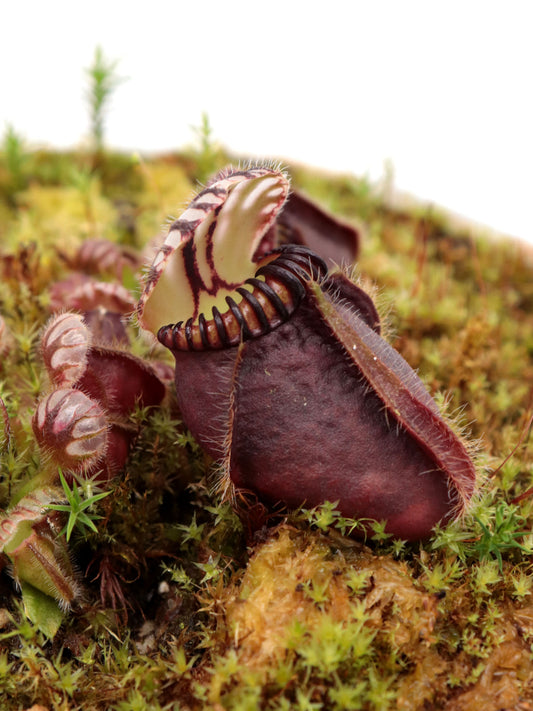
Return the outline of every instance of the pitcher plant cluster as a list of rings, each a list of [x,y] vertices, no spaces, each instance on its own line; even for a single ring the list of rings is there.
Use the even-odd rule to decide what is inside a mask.
[[[79,518],[93,526],[88,510],[73,493],[85,482],[108,489],[116,486],[139,430],[131,416],[137,408],[157,408],[175,396],[183,421],[216,468],[219,495],[237,506],[240,495],[249,493],[266,507],[313,508],[335,501],[336,515],[362,521],[352,534],[365,537],[379,521],[384,535],[410,541],[428,538],[435,527],[462,518],[476,490],[476,472],[468,444],[455,432],[416,373],[381,334],[380,318],[372,298],[355,280],[353,267],[359,248],[358,230],[332,216],[290,186],[286,172],[269,164],[226,169],[213,177],[172,225],[144,270],[140,297],[122,285],[124,271],[143,272],[143,255],[105,240],[87,240],[74,257],[67,257],[71,275],[50,285],[47,294],[51,317],[38,337],[45,389],[33,405],[32,432],[41,454],[38,474],[12,494],[12,503],[0,521],[0,544],[5,563],[25,596],[44,594],[68,609],[81,595],[79,576],[72,563],[65,533],[73,528],[72,502],[77,500]],[[168,348],[175,360],[174,373],[156,346],[151,360],[133,354],[129,334],[133,322],[141,335]],[[0,349],[14,348],[4,321],[0,317]],[[4,448],[10,443],[10,421],[3,406]],[[90,504],[105,496],[97,491]]]

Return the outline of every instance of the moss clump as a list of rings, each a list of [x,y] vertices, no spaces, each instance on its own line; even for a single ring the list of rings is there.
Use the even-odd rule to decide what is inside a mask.
[[[533,454],[529,440],[533,402],[533,255],[525,246],[451,228],[444,217],[421,207],[410,212],[391,209],[367,183],[348,176],[332,177],[294,166],[293,182],[328,208],[364,228],[358,274],[376,284],[382,312],[387,313],[389,337],[456,421],[476,443],[481,492],[470,514],[417,545],[389,539],[378,522],[367,540],[358,543],[346,535],[356,523],[340,518],[333,506],[292,514],[268,511],[252,498],[239,500],[235,509],[217,499],[210,465],[183,427],[171,394],[159,410],[134,412],[131,423],[138,433],[124,471],[110,486],[113,492],[89,508],[98,530],[76,529],[70,544],[85,591],[52,640],[28,620],[6,571],[0,576],[0,701],[7,711],[39,705],[48,709],[93,710],[176,709],[477,709],[526,708],[533,698],[533,580],[530,560],[533,549]],[[30,422],[37,399],[49,387],[38,348],[40,330],[49,317],[50,284],[71,275],[73,249],[88,237],[104,237],[143,251],[171,213],[177,214],[194,189],[194,180],[206,167],[196,156],[171,155],[142,162],[103,151],[96,167],[84,154],[20,153],[0,156],[0,381],[0,505],[4,508],[49,465],[35,444]],[[170,364],[166,353],[141,341],[130,323],[126,329],[134,354]],[[94,479],[85,484],[87,498],[104,487]],[[135,275],[125,272],[122,283],[135,292]]]

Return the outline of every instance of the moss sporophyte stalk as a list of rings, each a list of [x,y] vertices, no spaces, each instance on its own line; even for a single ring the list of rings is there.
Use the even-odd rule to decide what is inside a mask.
[[[365,182],[292,168],[292,189],[286,172],[271,164],[229,168],[215,175],[162,237],[152,239],[158,225],[189,193],[195,164],[191,156],[132,162],[99,149],[97,168],[88,168],[83,156],[24,153],[21,143],[0,166],[0,494],[5,513],[0,521],[2,556],[0,627],[0,697],[3,708],[153,709],[475,709],[528,708],[533,699],[531,576],[532,458],[530,445],[533,332],[533,260],[516,246],[454,233],[438,214],[391,210]],[[222,155],[205,144],[201,172]]]

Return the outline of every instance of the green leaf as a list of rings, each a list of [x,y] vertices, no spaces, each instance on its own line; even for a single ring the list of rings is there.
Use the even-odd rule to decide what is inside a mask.
[[[68,542],[76,525],[81,529],[85,527],[97,532],[97,529],[93,521],[102,518],[95,514],[86,513],[86,509],[89,509],[93,504],[109,495],[112,491],[107,491],[95,494],[83,500],[81,495],[84,491],[74,482],[71,490],[65,479],[60,468],[59,474],[64,493],[68,503],[66,504],[50,504],[48,508],[54,510],[68,512],[69,516],[66,524],[59,535],[65,534]]]
[[[25,613],[29,620],[42,632],[50,639],[54,637],[62,623],[64,615],[56,600],[40,591],[29,583],[21,582],[20,584]]]

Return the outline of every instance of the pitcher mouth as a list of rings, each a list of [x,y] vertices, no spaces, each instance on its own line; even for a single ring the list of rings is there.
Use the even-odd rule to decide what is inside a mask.
[[[327,267],[324,261],[307,248],[294,245],[285,245],[268,254],[252,278],[246,279],[242,286],[237,287],[233,295],[226,295],[227,310],[222,314],[216,306],[212,306],[212,317],[208,320],[203,312],[196,320],[192,318],[162,327],[157,333],[158,341],[171,350],[198,350],[219,349],[238,345],[242,341],[261,336],[273,330],[288,320],[305,296],[305,283],[311,280],[321,280],[327,273]]]
[[[263,167],[254,167],[247,170],[224,172],[199,193],[179,219],[172,224],[164,243],[147,272],[144,290],[139,302],[137,312],[140,325],[155,334],[164,324],[198,320],[201,313],[210,313],[214,306],[220,313],[227,309],[226,297],[230,296],[249,279],[255,277],[258,266],[272,248],[273,234],[272,227],[288,196],[289,180],[283,172]]]

